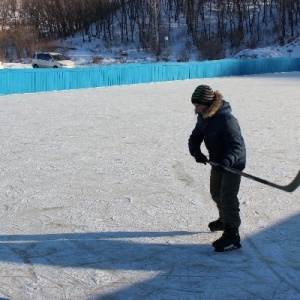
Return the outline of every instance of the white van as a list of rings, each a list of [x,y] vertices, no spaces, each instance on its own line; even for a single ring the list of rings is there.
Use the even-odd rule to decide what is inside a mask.
[[[72,68],[75,66],[73,62],[68,58],[62,54],[61,53],[53,52],[36,52],[33,57],[31,63],[33,68]]]

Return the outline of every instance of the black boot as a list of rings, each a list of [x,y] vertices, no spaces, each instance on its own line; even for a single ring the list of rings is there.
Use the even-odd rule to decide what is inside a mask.
[[[239,232],[237,228],[227,227],[225,225],[225,229],[223,235],[219,239],[212,243],[213,248],[214,247],[216,252],[221,252],[233,250],[240,248],[241,248]]]
[[[224,230],[224,226],[221,220],[219,218],[218,220],[210,222],[208,225],[208,226],[210,230],[210,231],[214,232],[215,231],[222,231]]]

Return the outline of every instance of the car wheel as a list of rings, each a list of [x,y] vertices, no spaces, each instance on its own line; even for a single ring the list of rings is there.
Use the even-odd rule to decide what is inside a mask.
[[[38,65],[34,64],[36,65],[33,65],[33,68],[38,68]]]
[[[56,65],[52,67],[54,68],[59,68],[56,66]]]

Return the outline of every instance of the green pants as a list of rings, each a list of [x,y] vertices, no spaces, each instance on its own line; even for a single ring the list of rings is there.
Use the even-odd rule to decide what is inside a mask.
[[[210,179],[210,191],[212,198],[216,204],[219,212],[219,217],[225,226],[239,228],[241,221],[239,211],[239,200],[237,196],[238,195],[241,179],[241,177],[235,174],[212,169]]]

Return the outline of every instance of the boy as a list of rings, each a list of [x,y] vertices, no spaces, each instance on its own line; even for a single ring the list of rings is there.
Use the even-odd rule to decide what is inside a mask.
[[[212,199],[216,203],[219,213],[219,218],[208,225],[211,231],[223,231],[223,235],[212,244],[216,252],[220,252],[241,248],[239,230],[241,222],[239,212],[239,200],[237,196],[239,191],[241,177],[235,174],[224,171],[222,166],[235,168],[242,171],[245,167],[246,161],[246,150],[245,145],[237,119],[231,113],[231,107],[229,103],[224,100],[222,95],[217,91],[213,91],[208,85],[199,85],[193,93],[191,99],[195,108],[195,112],[198,116],[196,125],[190,136],[188,143],[190,153],[195,159],[197,163],[207,164],[208,158],[202,153],[200,148],[203,141],[209,153],[209,160],[218,164],[220,167],[212,167],[210,178],[210,191]]]

